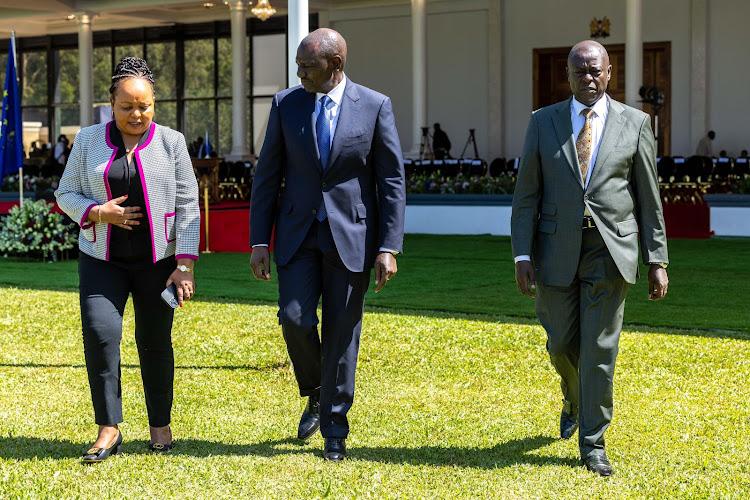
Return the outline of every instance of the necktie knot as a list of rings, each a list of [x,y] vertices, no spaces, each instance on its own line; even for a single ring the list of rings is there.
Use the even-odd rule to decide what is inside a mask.
[[[585,108],[581,110],[580,114],[587,120],[590,118],[593,113],[593,109],[591,108]]]
[[[321,110],[327,110],[331,108],[334,103],[332,99],[327,95],[323,95],[320,99],[321,106]]]

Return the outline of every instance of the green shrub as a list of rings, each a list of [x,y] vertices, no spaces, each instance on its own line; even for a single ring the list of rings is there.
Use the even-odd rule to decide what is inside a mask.
[[[34,258],[45,260],[58,260],[63,253],[74,248],[77,241],[78,232],[73,224],[66,224],[62,215],[52,212],[52,205],[43,200],[25,202],[23,207],[17,206],[13,207],[7,216],[0,220],[0,253],[4,256],[16,256]]]

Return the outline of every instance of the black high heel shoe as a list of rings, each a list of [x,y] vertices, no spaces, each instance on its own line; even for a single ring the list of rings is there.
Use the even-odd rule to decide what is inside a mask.
[[[172,450],[174,446],[174,442],[167,444],[149,442],[149,447],[150,451],[160,453],[166,453]]]
[[[109,448],[99,448],[97,447],[89,449],[81,458],[82,463],[92,464],[102,462],[111,456],[120,453],[123,439],[122,437],[122,433],[118,431],[118,436],[114,444]]]

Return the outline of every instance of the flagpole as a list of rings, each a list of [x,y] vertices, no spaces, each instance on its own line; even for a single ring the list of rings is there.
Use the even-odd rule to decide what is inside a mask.
[[[15,71],[15,76],[17,84],[20,83],[18,79],[18,67],[17,63],[16,46],[15,31],[13,28],[11,32],[11,37],[12,53]],[[23,187],[24,182],[23,169],[23,162],[19,168],[18,174],[19,196],[19,204],[22,209],[24,204]],[[23,121],[21,124],[21,134],[23,134]]]

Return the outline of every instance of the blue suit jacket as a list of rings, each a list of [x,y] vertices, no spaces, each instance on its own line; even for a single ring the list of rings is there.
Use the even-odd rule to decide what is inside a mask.
[[[273,225],[276,224],[275,258],[278,265],[285,265],[294,255],[304,239],[324,198],[331,230],[340,258],[350,271],[361,272],[371,268],[379,248],[402,251],[405,205],[405,177],[401,151],[390,99],[381,94],[347,80],[331,151],[329,167],[324,171],[317,154],[315,131],[311,119],[315,105],[315,95],[298,86],[277,93],[273,100],[264,143],[257,165],[252,190],[250,222],[251,245],[270,243]]]

